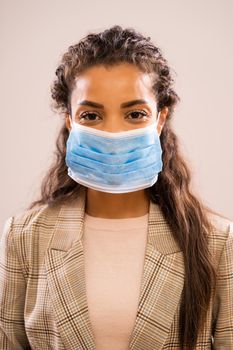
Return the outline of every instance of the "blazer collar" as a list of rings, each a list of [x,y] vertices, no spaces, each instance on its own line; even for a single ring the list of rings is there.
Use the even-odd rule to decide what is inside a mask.
[[[86,197],[86,189],[82,187],[77,200],[62,205],[59,212],[51,241],[45,257],[45,266],[51,298],[62,340],[66,348],[95,350],[94,338],[87,305],[84,265],[83,233]],[[130,340],[129,350],[137,350],[145,348],[146,343],[147,350],[162,349],[167,337],[180,299],[184,281],[184,268],[182,252],[176,242],[159,206],[151,201],[149,206],[148,233],[143,272],[137,314]]]

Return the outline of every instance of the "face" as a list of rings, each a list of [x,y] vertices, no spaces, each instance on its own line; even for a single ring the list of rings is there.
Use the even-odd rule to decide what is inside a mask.
[[[76,78],[76,82],[71,95],[71,106],[72,116],[66,115],[66,125],[69,130],[71,129],[71,119],[77,123],[90,127],[109,132],[117,132],[130,130],[144,127],[155,122],[158,116],[157,104],[151,88],[151,77],[147,74],[140,71],[135,65],[127,63],[122,63],[109,68],[102,66],[95,66],[88,69]],[[160,136],[160,134],[169,110],[166,106],[160,113],[157,131]]]

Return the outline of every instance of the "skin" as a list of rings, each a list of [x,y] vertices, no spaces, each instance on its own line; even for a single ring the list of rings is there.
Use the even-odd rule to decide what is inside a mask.
[[[116,132],[130,130],[144,127],[156,121],[158,114],[156,106],[156,101],[151,88],[151,79],[149,75],[140,71],[135,65],[127,63],[119,63],[121,64],[108,68],[102,66],[95,66],[88,69],[76,78],[76,83],[71,95],[71,115],[66,114],[66,126],[69,131],[71,130],[71,120],[83,125],[110,132]],[[85,212],[91,216],[105,218],[129,218],[142,216],[148,213],[149,209],[149,202],[144,189],[128,193],[123,193],[115,194],[103,192],[87,188],[87,195]],[[160,135],[168,114],[168,108],[166,106],[160,111],[157,129],[158,134]],[[138,99],[143,99],[148,102],[125,108],[119,106],[124,102],[132,101]],[[93,101],[103,105],[105,108],[98,108],[85,105],[78,105],[79,102],[84,100]],[[79,116],[85,111],[92,113],[87,116]],[[136,114],[135,110],[145,111],[147,114],[146,118],[140,111]]]

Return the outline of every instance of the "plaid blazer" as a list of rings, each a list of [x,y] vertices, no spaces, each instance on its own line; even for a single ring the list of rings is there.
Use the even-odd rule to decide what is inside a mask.
[[[76,349],[95,350],[94,338],[89,317],[85,288],[84,253],[82,242],[86,195],[82,192],[77,200],[51,208],[46,205],[26,211],[8,219],[1,237],[0,256],[0,349],[26,349],[49,350]],[[183,256],[158,205],[150,201],[148,235],[139,303],[135,322],[129,345],[129,350],[158,350],[179,349],[178,340],[178,316],[184,280],[184,271]],[[233,230],[232,221],[213,214],[215,229],[209,239],[209,245],[218,269],[217,297],[211,299],[204,328],[198,338],[196,349],[210,349],[233,350]]]

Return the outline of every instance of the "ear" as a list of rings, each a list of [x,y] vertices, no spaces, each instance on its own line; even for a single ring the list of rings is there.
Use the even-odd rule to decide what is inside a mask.
[[[169,110],[167,106],[163,107],[160,111],[159,115],[159,119],[157,127],[157,131],[159,136],[160,136],[162,129],[166,121],[166,119],[168,115]]]
[[[70,132],[71,128],[71,116],[67,113],[65,116],[66,129],[67,128]]]

